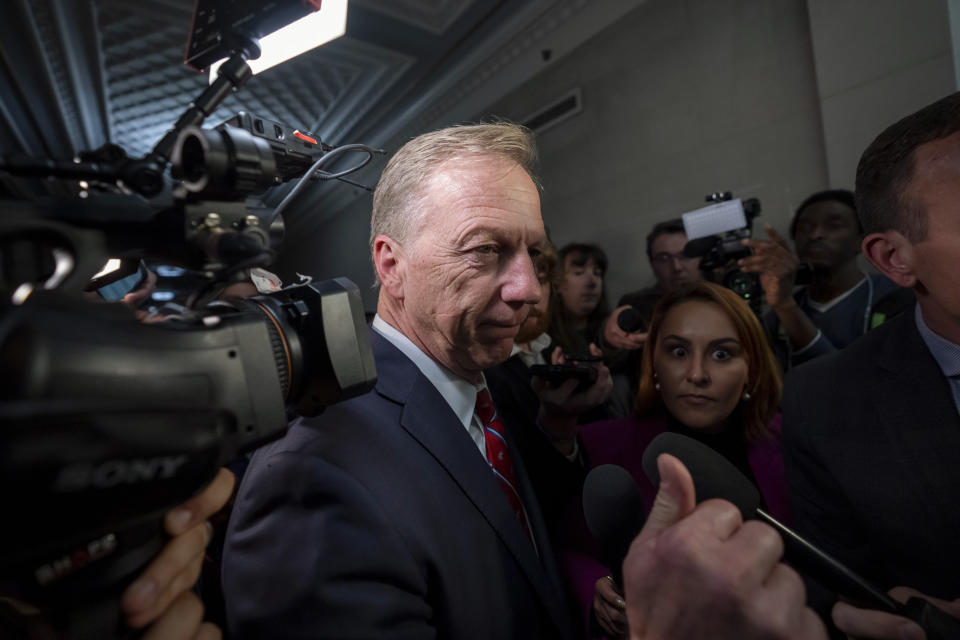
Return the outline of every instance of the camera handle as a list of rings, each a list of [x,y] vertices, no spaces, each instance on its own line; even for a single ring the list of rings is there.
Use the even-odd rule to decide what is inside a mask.
[[[234,33],[231,38],[235,44],[230,58],[219,68],[217,77],[190,105],[146,157],[131,160],[120,146],[108,143],[96,150],[78,153],[80,163],[31,158],[0,158],[0,170],[28,177],[45,177],[49,176],[110,182],[122,181],[129,189],[149,198],[163,191],[163,175],[174,147],[182,131],[189,126],[201,124],[223,101],[231,92],[241,87],[253,74],[246,61],[260,56],[260,47],[254,38]]]
[[[233,38],[236,43],[231,56],[218,70],[217,77],[190,105],[145,158],[128,163],[123,169],[121,178],[128,186],[142,195],[149,197],[159,194],[163,186],[163,173],[170,159],[171,153],[182,131],[190,126],[198,126],[217,108],[230,93],[239,88],[252,76],[252,71],[246,60],[260,57],[260,47],[254,38],[233,33]]]
[[[162,549],[168,538],[162,531],[162,513],[142,521],[118,533],[118,537],[126,541],[127,549],[107,567],[106,577],[114,581],[109,590],[94,589],[89,598],[76,601],[62,613],[62,630],[65,640],[96,640],[111,637],[121,640],[135,640],[143,635],[144,629],[132,629],[126,625],[121,608],[121,598],[124,590]]]
[[[254,38],[233,34],[237,43],[230,58],[218,69],[216,80],[208,86],[178,119],[171,129],[162,137],[145,159],[166,166],[173,148],[181,132],[187,127],[200,125],[222,102],[231,92],[241,87],[253,74],[246,60],[259,58],[260,48]]]

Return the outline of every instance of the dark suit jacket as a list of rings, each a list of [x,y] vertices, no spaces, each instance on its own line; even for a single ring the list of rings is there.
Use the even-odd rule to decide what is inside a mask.
[[[905,312],[841,350],[792,370],[786,379],[783,406],[784,460],[796,528],[810,540],[883,588],[902,584],[945,599],[960,596],[960,420],[948,384],[918,332],[913,312]]]
[[[550,543],[519,455],[513,457],[521,496],[526,506],[540,556],[519,523],[483,456],[440,394],[407,357],[376,333],[370,334],[380,381],[373,392],[330,407],[319,418],[295,421],[284,438],[258,451],[243,479],[228,531],[222,571],[230,633],[236,638],[569,638],[573,633]]]
[[[548,528],[552,534],[569,502],[581,489],[587,470],[580,460],[568,461],[538,428],[539,399],[531,386],[531,371],[518,356],[513,356],[505,362],[484,372],[487,384],[497,407],[506,424],[510,425],[511,433],[528,473]]]

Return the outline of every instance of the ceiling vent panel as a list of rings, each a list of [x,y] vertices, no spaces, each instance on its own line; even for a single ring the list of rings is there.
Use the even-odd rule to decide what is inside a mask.
[[[522,124],[532,130],[535,134],[539,134],[573,117],[582,111],[582,104],[581,89],[576,87],[559,98],[553,101],[522,120]]]

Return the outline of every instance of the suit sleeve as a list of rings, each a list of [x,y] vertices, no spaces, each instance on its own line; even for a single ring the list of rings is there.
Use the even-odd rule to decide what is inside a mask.
[[[244,479],[230,523],[224,554],[222,578],[231,637],[241,640],[245,638],[349,638],[410,639],[435,637],[435,629],[430,625],[431,609],[426,602],[426,578],[388,517],[361,484],[340,469],[316,457],[294,452],[281,452],[253,465]]]
[[[796,530],[816,546],[862,574],[870,561],[858,550],[863,548],[863,532],[850,505],[825,456],[837,444],[831,433],[836,427],[837,407],[832,406],[827,395],[804,384],[804,373],[824,374],[819,369],[815,372],[806,368],[787,376],[784,386],[783,411],[783,456],[791,509]],[[836,595],[807,578],[809,604],[826,620],[830,621],[830,610],[836,599]]]

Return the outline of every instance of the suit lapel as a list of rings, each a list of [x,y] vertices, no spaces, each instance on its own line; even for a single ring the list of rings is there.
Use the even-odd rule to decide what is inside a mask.
[[[888,449],[897,453],[893,464],[900,467],[896,470],[900,484],[913,487],[912,492],[904,492],[905,496],[923,495],[929,501],[928,506],[933,512],[948,513],[954,509],[952,489],[937,492],[935,488],[948,480],[940,471],[954,467],[956,451],[960,449],[960,421],[950,387],[918,331],[913,313],[905,312],[889,322],[897,324],[887,335],[875,361],[885,373],[872,393],[878,409],[881,432],[876,435],[892,443]]]
[[[923,430],[927,424],[936,423],[941,424],[945,419],[951,420],[960,432],[960,419],[953,401],[951,389],[919,333],[912,313],[904,312],[889,323],[897,323],[887,334],[877,356],[877,365],[887,373],[873,395],[884,410],[879,414],[887,419],[883,422],[890,428],[894,428],[900,431],[918,429]],[[911,402],[904,402],[904,398],[910,398]]]
[[[545,571],[526,532],[522,528],[483,456],[450,407],[433,385],[408,358],[375,331],[371,339],[379,374],[377,392],[403,405],[401,427],[428,451],[483,516],[514,557],[554,620],[566,620],[567,615],[561,599],[559,582],[550,580],[558,577],[557,571]],[[528,511],[534,509],[536,525],[531,522],[537,544],[542,553],[551,553],[550,548],[542,529],[542,521],[527,482],[516,448],[511,446],[510,451],[514,465],[523,475],[521,496]]]

